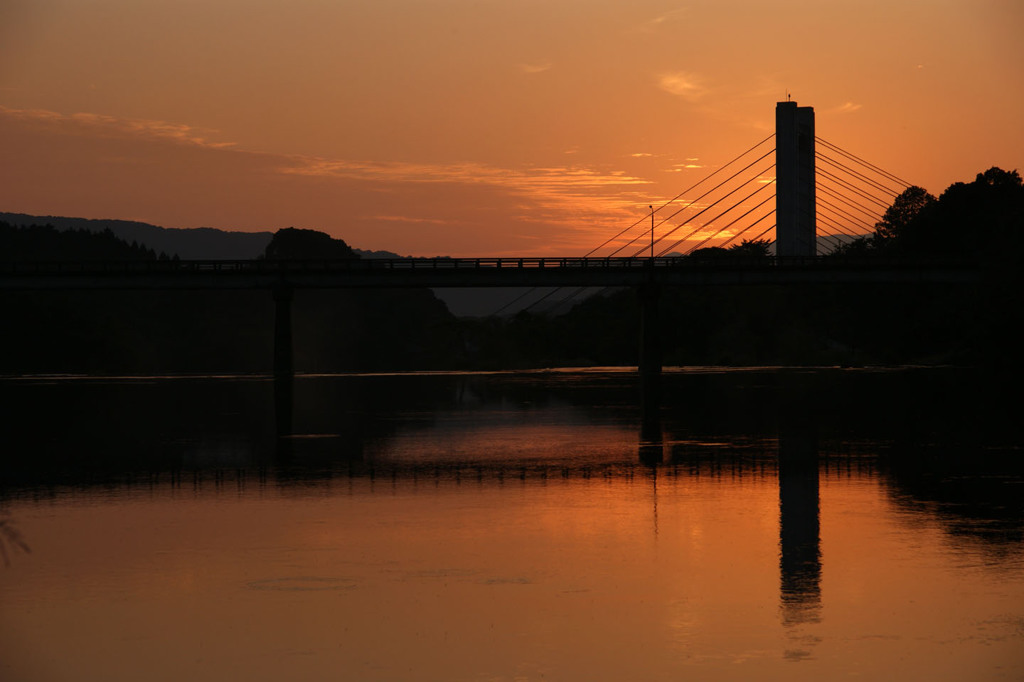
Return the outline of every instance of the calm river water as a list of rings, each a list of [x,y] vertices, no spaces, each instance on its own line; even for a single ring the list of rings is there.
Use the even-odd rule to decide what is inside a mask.
[[[635,376],[623,371],[297,377],[291,436],[277,438],[272,382],[263,377],[0,378],[3,420],[0,501],[0,678],[5,681],[404,680],[1019,680],[1024,678],[1024,445],[1014,411],[991,408],[972,379],[954,370],[891,369],[725,370],[690,368],[665,375],[660,409],[641,413]]]

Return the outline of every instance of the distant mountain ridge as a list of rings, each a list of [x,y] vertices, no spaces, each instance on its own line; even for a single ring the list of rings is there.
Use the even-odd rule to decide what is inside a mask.
[[[236,232],[207,227],[195,228],[166,228],[142,222],[112,219],[92,219],[0,212],[0,221],[17,226],[50,225],[59,230],[83,230],[99,232],[109,229],[118,237],[130,243],[134,242],[172,257],[176,255],[183,260],[250,260],[262,256],[274,233],[270,231],[252,232]],[[456,316],[488,315],[515,297],[520,290],[507,292],[484,289],[463,290],[457,289],[443,289],[434,291]],[[362,258],[404,258],[400,255],[389,251],[364,250],[352,247]],[[524,306],[517,306],[509,312],[516,312]]]
[[[112,219],[90,219],[0,212],[0,221],[16,226],[41,225],[50,225],[61,231],[75,229],[99,232],[109,229],[118,237],[130,243],[135,242],[172,257],[176,255],[183,260],[248,260],[260,257],[275,234],[270,231],[250,232],[230,231],[209,227],[189,228],[166,228],[142,222]],[[365,258],[404,258],[390,251],[377,251],[352,248],[356,253]]]
[[[138,242],[158,252],[188,260],[242,260],[256,258],[261,255],[273,236],[273,232],[232,232],[206,227],[187,229],[162,227],[142,222],[110,219],[91,219],[51,216],[37,216],[14,213],[0,213],[0,220],[17,226],[38,225],[50,225],[61,231],[74,229],[100,232],[109,229],[118,237],[128,242]]]

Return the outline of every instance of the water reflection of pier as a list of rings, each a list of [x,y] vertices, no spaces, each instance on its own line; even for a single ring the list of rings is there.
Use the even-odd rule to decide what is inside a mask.
[[[780,597],[783,624],[788,626],[819,621],[821,608],[821,576],[819,466],[818,447],[814,424],[799,416],[807,414],[806,405],[788,405],[783,409],[784,417],[780,423],[776,454],[766,450],[763,441],[753,461],[760,461],[761,472],[769,455],[774,454],[779,491]],[[638,459],[641,464],[652,468],[656,488],[657,469],[665,463],[666,446],[660,413],[660,396],[645,390],[641,423]],[[670,463],[676,466],[687,461],[699,465],[701,458],[685,448],[669,447]],[[738,459],[727,452],[703,460],[717,464],[736,465]]]
[[[819,462],[817,444],[811,429],[780,432],[779,447],[779,515],[781,598],[783,622],[788,625],[803,622],[815,622],[820,619],[821,601],[821,572],[819,493]]]

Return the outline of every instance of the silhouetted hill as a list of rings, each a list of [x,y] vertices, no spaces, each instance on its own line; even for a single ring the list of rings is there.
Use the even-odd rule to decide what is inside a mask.
[[[273,236],[273,232],[235,232],[206,227],[189,229],[165,228],[141,222],[109,219],[91,219],[49,216],[36,216],[13,213],[0,213],[0,220],[17,226],[38,225],[51,225],[59,231],[74,230],[85,230],[91,232],[110,230],[113,234],[129,243],[136,242],[169,256],[176,255],[183,260],[246,260],[260,256]]]
[[[235,232],[206,227],[188,229],[166,228],[142,222],[108,219],[90,219],[67,217],[45,216],[0,212],[0,220],[16,226],[51,225],[58,231],[79,230],[101,233],[106,230],[129,243],[136,242],[155,251],[186,260],[246,260],[260,257],[274,235],[272,231],[250,232]],[[524,291],[512,292],[485,289],[448,289],[434,290],[437,295],[455,316],[487,316]],[[352,248],[362,258],[403,258],[407,256],[384,250],[366,250]],[[512,306],[505,314],[517,313],[523,306]]]
[[[359,369],[404,370],[450,367],[460,353],[455,317],[430,289],[423,287],[410,288],[297,290],[293,294],[292,315],[296,352],[296,367],[305,370]],[[266,248],[265,258],[269,260],[312,260],[356,258],[360,256],[343,241],[313,230],[286,228],[278,231]]]
[[[353,247],[353,251],[363,258],[384,259],[396,259],[405,258],[408,256],[403,256],[393,252],[382,250],[364,250]]]
[[[360,257],[343,239],[336,239],[325,233],[317,231],[290,227],[277,231],[265,249],[263,257],[268,260],[283,261],[351,259]]]
[[[68,373],[266,372],[271,369],[275,312],[272,292],[265,290],[210,291],[25,291],[0,289],[0,306],[5,316],[4,334],[0,334],[0,374]],[[310,372],[434,369],[450,367],[458,358],[460,346],[454,318],[428,288],[373,290],[296,290],[292,305],[295,369]],[[0,221],[0,258],[11,260],[130,260],[159,258],[151,249],[117,238],[108,228],[101,232],[33,225],[19,228]],[[286,259],[359,257],[348,245],[323,233],[289,228],[276,233],[261,256]]]
[[[142,222],[111,219],[90,219],[69,217],[43,216],[0,212],[0,220],[14,226],[49,225],[59,231],[78,230],[100,233],[107,231],[129,243],[136,242],[158,252],[188,260],[247,260],[261,256],[274,235],[272,231],[249,232],[229,231],[209,227],[191,228],[166,228]],[[380,250],[365,250],[354,248],[354,252],[363,258],[401,258],[405,257],[393,252]]]

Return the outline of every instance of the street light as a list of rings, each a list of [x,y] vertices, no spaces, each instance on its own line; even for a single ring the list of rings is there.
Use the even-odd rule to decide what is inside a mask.
[[[653,264],[654,254],[654,240],[655,220],[653,204],[648,207],[651,209],[651,258]]]

